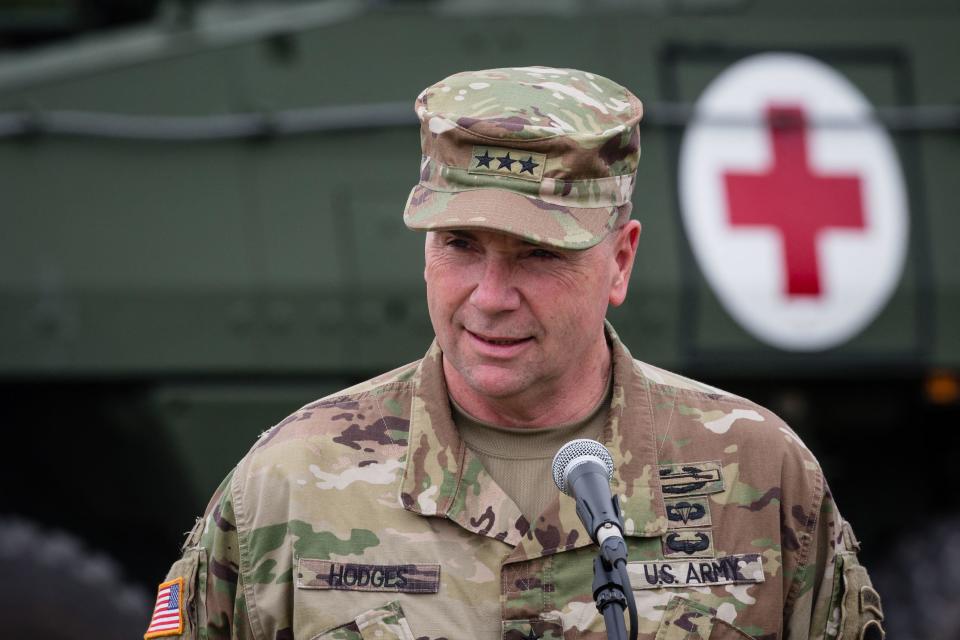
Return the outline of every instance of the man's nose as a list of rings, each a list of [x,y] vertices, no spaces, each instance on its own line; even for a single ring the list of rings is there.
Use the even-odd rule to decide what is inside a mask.
[[[502,257],[490,255],[483,263],[479,278],[470,296],[470,302],[481,311],[491,314],[513,310],[519,307],[520,301],[520,294],[515,285],[514,279],[515,275],[513,267],[510,261]]]

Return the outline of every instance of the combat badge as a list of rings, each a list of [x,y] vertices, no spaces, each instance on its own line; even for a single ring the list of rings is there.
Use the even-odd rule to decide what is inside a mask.
[[[679,529],[691,527],[708,527],[712,524],[709,501],[706,497],[686,497],[682,498],[665,498],[664,502],[668,523],[668,529]]]
[[[663,545],[663,554],[665,558],[689,558],[712,557],[716,556],[713,540],[712,530],[690,530],[670,531],[662,537]]]
[[[660,481],[663,493],[672,496],[692,496],[707,495],[722,492],[724,488],[720,464],[716,462],[695,462],[667,465],[660,465],[659,470]]]

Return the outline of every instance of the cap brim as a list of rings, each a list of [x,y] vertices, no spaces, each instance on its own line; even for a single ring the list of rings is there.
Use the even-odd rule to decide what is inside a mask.
[[[615,225],[620,207],[582,208],[565,207],[511,191],[493,188],[477,189],[452,192],[435,191],[418,184],[411,192],[404,211],[404,221],[408,228],[423,231],[461,229],[484,229],[513,235],[530,242],[565,249],[586,249],[599,243]]]

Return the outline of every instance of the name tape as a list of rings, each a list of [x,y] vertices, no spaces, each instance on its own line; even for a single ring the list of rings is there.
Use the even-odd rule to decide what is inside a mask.
[[[440,564],[407,564],[389,565],[379,564],[345,563],[316,559],[300,558],[298,565],[297,587],[303,589],[322,589],[419,593],[437,593],[439,589],[440,571]]]
[[[744,583],[759,583],[765,580],[762,564],[762,557],[758,554],[742,554],[702,560],[674,561],[628,562],[627,568],[633,590],[676,587],[705,586]]]

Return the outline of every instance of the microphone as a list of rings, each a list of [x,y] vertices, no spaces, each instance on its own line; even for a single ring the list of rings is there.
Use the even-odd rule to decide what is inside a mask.
[[[553,480],[560,491],[576,500],[576,512],[594,543],[602,546],[606,539],[616,537],[622,540],[623,522],[619,502],[611,493],[609,484],[613,474],[613,461],[607,449],[599,442],[589,439],[575,439],[562,446],[555,455],[552,465]]]
[[[601,548],[594,562],[593,596],[597,609],[603,616],[608,638],[636,640],[638,631],[638,614],[626,567],[628,551],[622,534],[624,526],[618,499],[611,494],[610,485],[614,470],[612,457],[602,443],[589,439],[575,439],[562,446],[554,457],[552,466],[553,478],[559,490],[575,499],[577,514],[593,541]],[[630,631],[628,636],[623,617],[624,610],[629,611]]]

